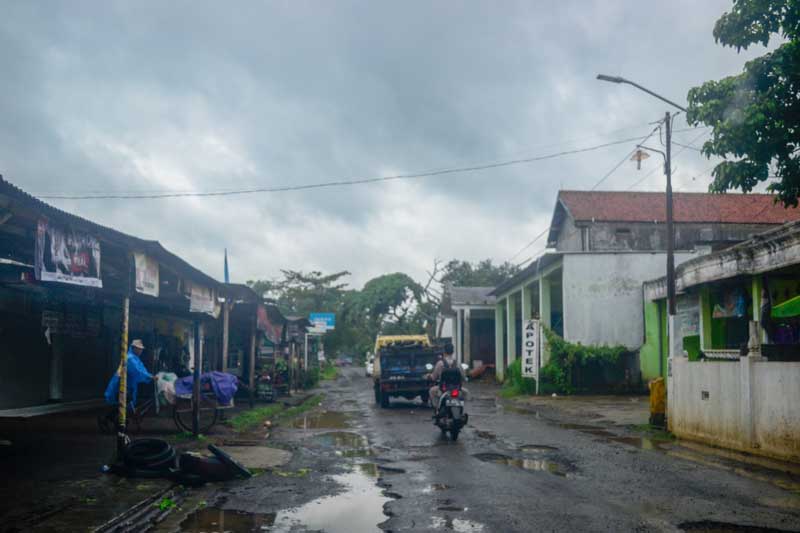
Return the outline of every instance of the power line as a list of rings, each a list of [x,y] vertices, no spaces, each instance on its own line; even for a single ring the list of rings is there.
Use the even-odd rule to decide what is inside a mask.
[[[602,183],[623,164],[627,161],[630,156],[639,147],[635,147],[632,151],[628,152],[624,158],[619,162],[597,182],[594,185],[590,190],[594,190]],[[550,226],[548,226],[531,241],[514,254],[508,261],[511,262],[523,252],[529,248],[550,230]],[[654,134],[661,126],[661,121],[659,121],[658,125],[643,138],[639,142],[638,144],[642,144]],[[532,257],[516,266],[519,266],[534,258]]]
[[[631,150],[609,171],[597,182],[593,186],[590,190],[594,190],[616,171],[620,167],[629,160],[630,157],[638,150],[640,145],[647,141],[655,132],[660,130],[662,121],[659,121],[658,125],[647,135],[639,141],[638,145]]]
[[[682,145],[681,143],[682,148],[674,154],[673,159],[674,159],[684,151],[688,148],[695,148],[691,146],[701,138],[709,133],[708,131],[702,132],[688,143],[688,145]],[[630,190],[636,187],[640,184],[662,166],[657,165],[638,180],[627,188],[626,190]],[[673,140],[673,144],[679,144],[675,143]]]
[[[347,180],[340,180],[311,184],[292,186],[270,187],[259,187],[210,191],[168,191],[152,193],[111,193],[89,194],[42,194],[37,197],[44,199],[80,200],[103,199],[153,199],[187,197],[208,197],[296,191],[356,185],[435,176],[478,171],[511,166],[556,158],[576,154],[588,152],[637,140],[638,136],[583,148],[557,152],[544,155],[477,165],[451,168],[415,173]]]

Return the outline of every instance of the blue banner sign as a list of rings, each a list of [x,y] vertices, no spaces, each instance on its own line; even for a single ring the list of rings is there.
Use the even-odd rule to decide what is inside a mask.
[[[335,327],[335,313],[310,313],[309,317],[309,321],[315,326],[319,327],[323,327],[328,330],[333,330]]]

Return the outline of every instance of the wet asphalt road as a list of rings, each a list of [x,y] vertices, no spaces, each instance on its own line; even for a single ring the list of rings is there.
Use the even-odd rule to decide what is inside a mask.
[[[388,410],[374,405],[370,379],[363,376],[363,368],[349,368],[334,382],[326,383],[322,417],[312,414],[298,422],[298,427],[279,428],[271,439],[295,451],[294,460],[280,473],[267,473],[242,485],[226,488],[210,506],[256,514],[229,515],[230,531],[248,531],[254,523],[269,531],[376,531],[380,529],[394,531],[745,531],[741,529],[691,529],[686,523],[708,521],[762,527],[748,531],[800,531],[800,494],[755,477],[681,458],[680,445],[666,444],[658,450],[642,449],[628,441],[611,440],[624,429],[577,426],[504,407],[495,399],[496,387],[471,383],[470,423],[455,443],[443,438],[430,419],[430,410],[418,404],[395,399]],[[245,518],[239,528],[232,519]],[[201,527],[186,527],[185,531],[200,531]]]

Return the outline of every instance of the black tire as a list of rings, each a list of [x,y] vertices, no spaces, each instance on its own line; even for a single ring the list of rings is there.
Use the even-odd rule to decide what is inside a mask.
[[[458,438],[460,431],[460,429],[451,429],[450,431],[451,439],[452,441],[456,441]]]
[[[428,406],[430,402],[429,396],[430,395],[426,392],[420,395],[421,400],[423,404],[423,405]]]
[[[179,462],[180,470],[183,475],[196,476],[206,481],[227,481],[235,478],[236,474],[231,468],[217,457],[206,457],[188,453],[182,453]]]
[[[177,427],[186,432],[192,432],[193,428],[191,403],[177,401],[173,411],[173,418]],[[209,429],[215,425],[219,414],[216,405],[211,405],[212,401],[201,399],[200,414],[200,423],[198,427],[198,433],[207,433]]]
[[[381,408],[388,408],[390,405],[390,399],[389,395],[382,393],[381,392],[380,400],[380,404]]]
[[[374,390],[375,404],[377,405],[381,405],[381,393],[380,389],[378,385],[374,385]]]
[[[175,452],[173,448],[165,441],[158,439],[138,439],[127,445],[124,450],[123,459],[127,466],[133,468],[153,470],[160,470],[167,469],[174,466]]]

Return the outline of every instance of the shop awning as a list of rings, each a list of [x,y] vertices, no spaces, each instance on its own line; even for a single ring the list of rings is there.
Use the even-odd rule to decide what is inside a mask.
[[[800,294],[780,304],[773,307],[771,314],[772,318],[787,318],[800,316]]]

